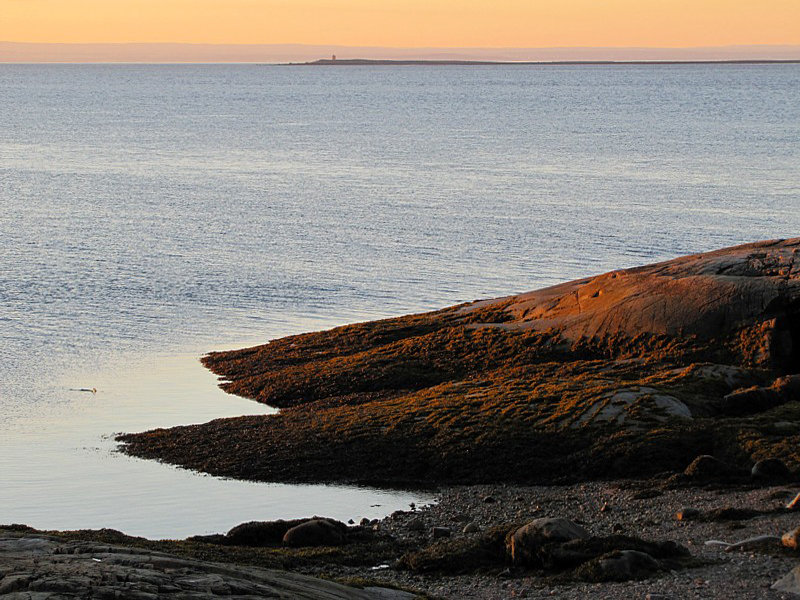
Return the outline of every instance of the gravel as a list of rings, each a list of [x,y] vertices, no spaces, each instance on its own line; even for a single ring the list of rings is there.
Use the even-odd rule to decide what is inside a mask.
[[[549,487],[505,486],[458,486],[441,489],[437,504],[391,515],[381,523],[381,530],[396,536],[432,541],[433,527],[449,527],[454,538],[477,534],[464,533],[462,524],[466,518],[481,530],[500,524],[543,517],[564,517],[580,523],[593,535],[604,536],[621,533],[651,541],[672,540],[687,547],[705,566],[672,572],[649,580],[620,583],[589,584],[578,582],[565,583],[535,572],[510,572],[461,576],[421,575],[389,568],[378,569],[344,568],[330,575],[341,577],[363,577],[425,592],[434,598],[453,599],[549,598],[646,599],[649,593],[652,599],[712,599],[795,598],[799,597],[770,590],[770,586],[799,563],[800,554],[794,556],[775,542],[763,548],[729,552],[722,545],[705,545],[710,540],[734,542],[761,535],[779,536],[800,526],[800,512],[780,511],[800,490],[792,486],[752,488],[687,488],[660,491],[641,482],[605,482]],[[676,519],[676,512],[689,507],[699,509],[702,513],[727,507],[779,511],[741,521],[707,522],[700,519],[681,521]],[[426,525],[416,532],[420,520]]]

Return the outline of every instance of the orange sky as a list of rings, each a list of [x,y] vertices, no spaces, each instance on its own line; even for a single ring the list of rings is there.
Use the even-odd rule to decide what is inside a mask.
[[[676,47],[751,44],[800,44],[800,0],[0,0],[0,40],[26,42],[171,42],[269,44],[287,43],[395,46],[402,47],[542,47],[567,46],[631,46]]]

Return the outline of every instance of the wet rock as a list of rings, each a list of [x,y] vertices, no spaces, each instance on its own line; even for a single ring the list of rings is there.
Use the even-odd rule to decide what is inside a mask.
[[[286,532],[283,538],[283,543],[290,547],[338,546],[344,543],[345,539],[346,525],[337,521],[326,519],[314,519],[305,522],[290,529]]]
[[[661,570],[659,562],[649,555],[645,553],[633,550],[623,550],[604,555],[585,564],[576,570],[576,575],[581,579],[591,582],[620,582],[649,577]]]
[[[533,521],[517,529],[510,536],[507,542],[507,552],[514,564],[533,566],[541,563],[539,552],[540,548],[545,544],[556,542],[568,542],[574,540],[586,539],[590,536],[584,528],[564,518],[541,518]]]
[[[451,533],[451,529],[447,527],[432,527],[432,533],[433,539],[438,539],[443,538],[450,537]]]
[[[463,533],[468,534],[476,533],[480,531],[479,527],[476,523],[472,522],[464,526]]]
[[[752,468],[751,475],[754,479],[765,481],[784,481],[790,478],[791,474],[788,468],[784,462],[777,458],[768,458],[756,462]]]

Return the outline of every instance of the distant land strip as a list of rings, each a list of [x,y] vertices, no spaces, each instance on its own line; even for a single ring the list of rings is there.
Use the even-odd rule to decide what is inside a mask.
[[[283,66],[566,66],[599,65],[742,65],[777,64],[800,64],[800,59],[766,59],[706,60],[651,60],[629,61],[598,60],[566,61],[482,61],[460,60],[397,60],[375,59],[321,59],[316,61],[283,63]]]
[[[416,60],[446,64],[468,64],[477,63],[516,64],[539,63],[556,64],[613,63],[719,61],[800,61],[800,45],[749,45],[683,48],[627,47],[499,48],[400,48],[373,46],[311,45],[297,44],[248,44],[116,43],[25,43],[0,40],[0,63],[141,63],[145,64],[216,63],[276,64],[314,62],[321,58],[336,57],[340,60],[396,61],[401,64],[416,64]]]

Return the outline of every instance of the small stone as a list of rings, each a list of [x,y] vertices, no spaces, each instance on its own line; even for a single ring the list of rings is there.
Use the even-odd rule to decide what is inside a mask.
[[[354,525],[355,523],[356,522],[352,519],[349,519],[348,522],[349,525]]]
[[[600,512],[608,512],[612,509],[611,508],[608,503],[609,502],[604,502],[601,508],[600,507]]]
[[[479,527],[476,523],[472,522],[464,526],[463,533],[467,534],[476,533],[480,531]]]
[[[612,532],[616,534],[620,534],[624,532],[625,531],[625,527],[621,524],[619,523],[615,523],[612,528]]]
[[[680,510],[676,513],[675,518],[680,521],[686,521],[693,520],[697,519],[700,515],[700,510],[693,508],[685,508]]]
[[[403,517],[406,513],[402,510],[398,510],[391,513],[390,518],[393,520],[397,520]]]
[[[800,543],[800,527],[790,532],[785,533],[781,538],[781,542],[784,547],[789,548],[793,550],[797,550]]]
[[[434,539],[444,538],[446,537],[450,537],[451,533],[450,528],[444,527],[432,527],[432,534]]]
[[[673,597],[661,594],[648,593],[645,598],[645,600],[672,600],[672,598]]]
[[[451,517],[451,521],[461,523],[467,523],[471,521],[471,520],[470,516],[463,513],[459,513]]]
[[[800,493],[798,493],[786,506],[787,509],[792,510],[800,510]]]
[[[371,522],[370,519],[366,518],[362,518],[359,523],[361,525],[360,526],[364,527],[369,526]]]
[[[496,502],[495,498],[489,495],[490,496],[486,496],[481,500],[485,503],[494,503]]]

